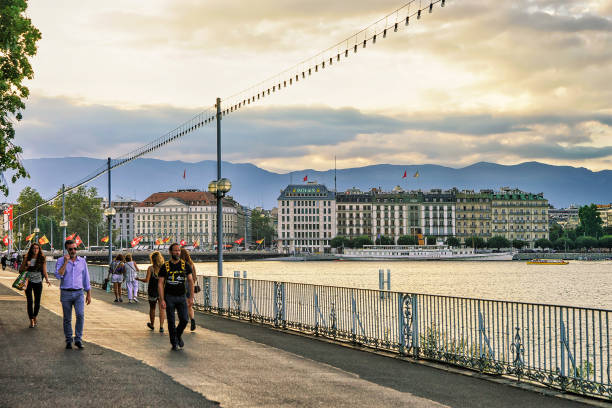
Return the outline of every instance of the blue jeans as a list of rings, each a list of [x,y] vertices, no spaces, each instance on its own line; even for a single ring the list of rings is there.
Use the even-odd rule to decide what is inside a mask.
[[[73,291],[61,290],[60,298],[63,311],[63,327],[65,338],[67,343],[72,343],[73,339],[72,338],[73,331],[72,330],[72,307],[74,306],[76,317],[75,333],[74,342],[81,342],[82,338],[84,323],[84,294],[82,290]]]
[[[170,343],[174,346],[178,344],[178,339],[180,339],[188,322],[188,315],[187,304],[185,296],[181,296],[165,295],[166,307],[167,325],[169,332]],[[175,327],[175,309],[178,315],[179,321],[179,325]]]

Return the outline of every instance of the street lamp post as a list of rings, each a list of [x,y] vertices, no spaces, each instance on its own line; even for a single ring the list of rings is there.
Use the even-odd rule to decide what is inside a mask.
[[[223,225],[222,202],[223,197],[231,190],[231,183],[228,179],[222,178],[220,179],[211,181],[208,186],[208,191],[215,195],[217,203],[217,243],[218,265],[218,277],[222,277],[223,273]]]

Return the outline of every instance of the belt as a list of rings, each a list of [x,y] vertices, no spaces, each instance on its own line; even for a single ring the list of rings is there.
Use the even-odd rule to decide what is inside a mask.
[[[75,289],[61,288],[61,290],[70,291],[83,291],[83,289]]]

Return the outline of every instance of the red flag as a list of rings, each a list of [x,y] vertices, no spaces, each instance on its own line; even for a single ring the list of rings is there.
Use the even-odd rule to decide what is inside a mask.
[[[3,244],[6,246],[8,246],[10,243],[9,237],[7,233],[3,239]]]
[[[404,173],[402,177],[403,178],[407,178],[407,171],[404,171]]]
[[[233,242],[239,245],[244,241],[244,238],[242,237],[237,240]]]
[[[183,179],[187,178],[186,177],[186,169],[184,169]]]
[[[13,230],[13,205],[10,205],[4,212],[5,215],[8,215],[9,226],[8,230]]]
[[[74,241],[75,239],[75,245],[76,243],[77,247],[81,245],[82,244],[83,244],[82,240],[81,239],[77,234],[75,238]]]
[[[197,240],[193,242],[193,247],[195,248],[199,247],[199,241]]]
[[[187,243],[184,239],[180,241],[180,245],[183,246],[185,246]]]
[[[66,240],[70,240],[74,239],[74,238],[77,233],[76,232],[66,237]]]
[[[101,242],[105,243],[109,241],[109,236],[106,236],[102,238],[101,241]]]
[[[303,180],[305,183],[308,179],[308,176],[306,176],[308,175],[304,176]]]
[[[139,236],[141,237],[135,237],[131,242],[131,246],[134,247],[140,243],[140,242],[143,238],[143,236]]]

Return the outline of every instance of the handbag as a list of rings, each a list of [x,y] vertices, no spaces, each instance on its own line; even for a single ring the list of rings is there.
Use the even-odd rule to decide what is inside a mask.
[[[25,289],[25,285],[26,277],[28,271],[24,269],[24,271],[20,273],[18,277],[15,280],[12,285],[12,287],[17,289],[19,290],[23,290]]]
[[[102,288],[103,290],[107,290],[108,286],[109,280],[108,278],[105,278],[103,283]]]
[[[194,293],[199,293],[201,290],[200,286],[196,284],[194,287]]]

